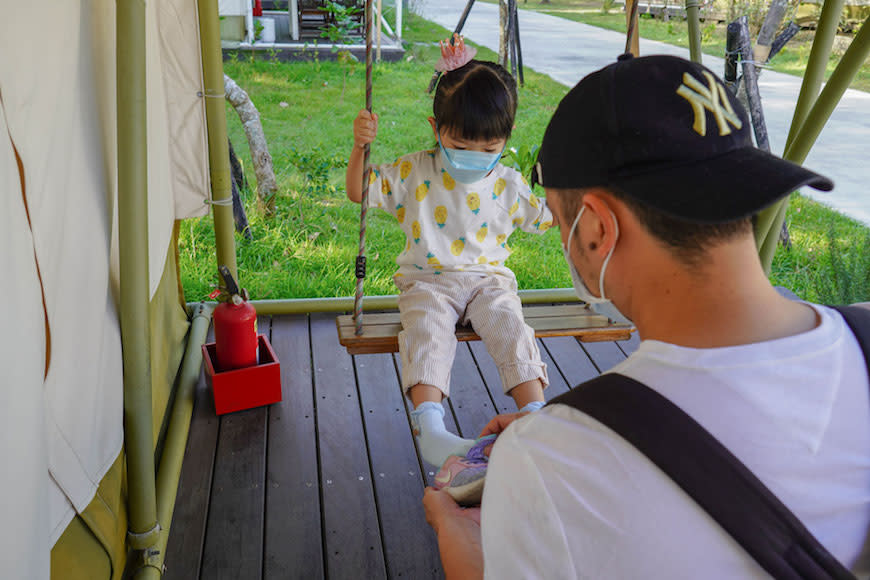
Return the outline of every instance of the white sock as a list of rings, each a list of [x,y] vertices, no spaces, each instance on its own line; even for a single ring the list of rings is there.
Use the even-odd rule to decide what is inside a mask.
[[[464,456],[474,444],[474,440],[462,438],[446,430],[444,420],[445,410],[441,403],[427,401],[419,405],[410,413],[412,425],[415,430],[422,458],[429,464],[440,467],[450,455],[457,455]]]
[[[518,412],[533,412],[538,410],[542,408],[546,403],[545,401],[531,401],[521,408]]]

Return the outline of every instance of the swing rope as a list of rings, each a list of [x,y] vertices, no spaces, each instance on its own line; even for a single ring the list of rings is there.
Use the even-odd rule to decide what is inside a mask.
[[[362,309],[364,280],[366,272],[365,242],[369,176],[371,169],[369,165],[370,144],[366,144],[364,152],[364,164],[360,218],[359,250],[355,266],[355,272],[357,280],[354,307],[355,336],[360,336],[362,332],[362,322],[363,314]],[[372,0],[366,0],[365,13],[366,61],[366,87],[365,91],[366,109],[371,113],[372,107]]]

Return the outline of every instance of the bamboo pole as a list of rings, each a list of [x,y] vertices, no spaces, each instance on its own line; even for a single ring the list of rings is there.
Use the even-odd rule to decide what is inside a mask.
[[[702,62],[700,24],[700,4],[699,0],[685,0],[685,6],[687,14],[690,59],[697,64]]]
[[[636,57],[640,55],[639,48],[639,33],[638,4],[639,0],[626,0],[625,6],[626,20],[626,41],[625,52],[633,54]]]
[[[808,61],[786,144],[784,150],[788,150],[805,121],[808,113],[816,100],[823,79],[841,14],[844,0],[829,0],[823,3],[821,14]],[[769,273],[779,234],[785,214],[785,208],[790,200],[786,198],[759,213],[755,225],[756,242],[765,272]]]
[[[193,410],[196,384],[199,378],[202,360],[202,345],[206,339],[213,307],[200,302],[194,308],[184,359],[182,364],[157,478],[158,519],[161,529],[156,547],[158,555],[154,566],[140,568],[135,575],[136,580],[159,579],[161,575],[158,571],[162,569],[166,551],[189,430]]]
[[[333,298],[317,298],[262,300],[253,300],[249,303],[254,306],[258,314],[265,315],[276,315],[299,314],[318,312],[351,312],[354,307],[354,297],[337,297]],[[572,287],[558,289],[543,289],[520,290],[518,294],[523,304],[539,304],[569,302],[578,302],[579,300]],[[394,310],[398,308],[397,301],[397,295],[386,295],[382,296],[366,296],[364,310]],[[200,303],[188,303],[188,310],[196,308]],[[207,303],[213,305],[216,303]]]
[[[144,0],[119,0],[116,11],[117,49],[118,212],[120,275],[120,322],[123,351],[124,407],[124,428],[128,489],[128,540],[132,549],[145,551],[146,566],[158,536],[155,478],[150,357],[150,288],[148,268],[147,128],[146,123],[146,38],[145,27],[146,9]]]
[[[208,130],[208,143],[217,265],[216,268],[221,265],[227,265],[235,280],[239,281],[235,251],[231,183],[227,146],[227,135],[225,105],[225,95],[217,0],[198,0],[198,8],[206,117]]]
[[[858,33],[838,64],[815,103],[808,113],[801,128],[785,151],[784,158],[797,163],[803,163],[833,111],[864,62],[870,55],[870,16],[862,25]],[[778,237],[768,234],[761,245],[760,252],[762,263],[768,271],[772,263]],[[774,222],[778,232],[784,220],[788,200],[779,204]]]

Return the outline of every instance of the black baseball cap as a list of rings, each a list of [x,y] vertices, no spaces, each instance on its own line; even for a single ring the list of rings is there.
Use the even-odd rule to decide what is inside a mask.
[[[562,99],[546,130],[532,179],[547,188],[568,189],[599,186],[609,188],[679,219],[702,223],[722,223],[750,216],[806,184],[825,192],[834,188],[832,180],[753,146],[750,121],[738,100],[714,73],[704,66],[678,57],[662,55],[635,58],[625,53],[616,62],[586,76]]]

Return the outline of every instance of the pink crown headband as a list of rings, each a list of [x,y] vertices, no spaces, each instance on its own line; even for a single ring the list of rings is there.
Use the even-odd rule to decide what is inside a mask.
[[[442,72],[452,71],[463,66],[473,59],[476,53],[476,48],[465,45],[463,37],[454,33],[454,43],[451,45],[448,40],[444,40],[440,41],[441,51],[442,56],[435,65],[435,70]]]

